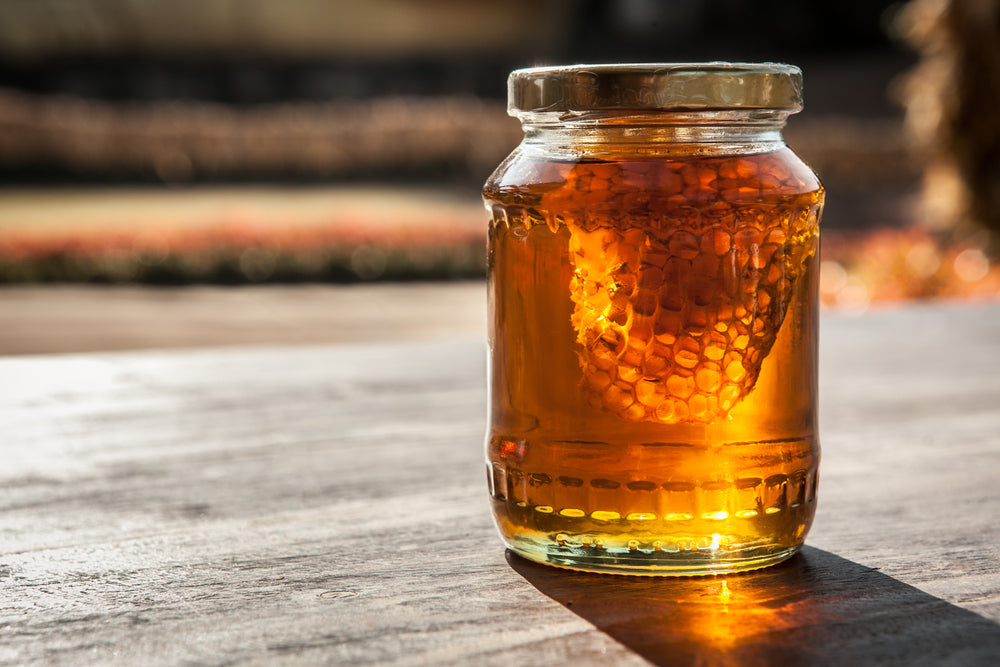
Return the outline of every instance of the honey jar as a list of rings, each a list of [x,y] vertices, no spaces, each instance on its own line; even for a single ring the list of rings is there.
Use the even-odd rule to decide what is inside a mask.
[[[741,571],[776,563],[795,553],[803,543],[816,509],[818,461],[817,410],[818,237],[824,191],[816,175],[783,142],[785,119],[802,108],[801,71],[785,64],[684,64],[587,65],[517,70],[509,78],[509,113],[522,121],[525,139],[489,178],[482,192],[489,215],[489,334],[490,370],[487,475],[495,522],[506,545],[524,558],[573,569],[626,574],[705,574]]]

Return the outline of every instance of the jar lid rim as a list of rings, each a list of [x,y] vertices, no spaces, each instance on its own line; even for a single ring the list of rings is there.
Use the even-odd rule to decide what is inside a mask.
[[[778,63],[750,63],[707,62],[703,63],[656,63],[584,64],[520,69],[512,72],[508,80],[508,112],[515,116],[523,113],[610,110],[655,110],[666,111],[740,109],[776,109],[794,113],[802,109],[802,76],[799,67]]]

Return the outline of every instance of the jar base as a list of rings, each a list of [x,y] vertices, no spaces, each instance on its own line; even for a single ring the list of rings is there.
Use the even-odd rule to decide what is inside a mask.
[[[546,565],[578,571],[608,574],[650,576],[697,576],[739,573],[775,565],[789,558],[799,551],[802,545],[798,544],[790,547],[761,547],[739,553],[723,552],[716,549],[668,550],[611,549],[600,547],[569,547],[547,539],[526,539],[522,534],[517,541],[505,540],[508,547],[514,553],[528,560]]]

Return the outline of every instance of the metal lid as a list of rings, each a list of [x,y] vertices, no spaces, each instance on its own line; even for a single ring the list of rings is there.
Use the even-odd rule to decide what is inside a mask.
[[[508,80],[508,111],[512,116],[521,113],[605,110],[659,110],[778,109],[793,113],[802,109],[802,71],[795,66],[773,63],[710,63],[666,63],[579,65],[522,69],[512,72]]]

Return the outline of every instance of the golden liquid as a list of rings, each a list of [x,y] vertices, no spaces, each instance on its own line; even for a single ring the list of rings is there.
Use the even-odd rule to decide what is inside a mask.
[[[751,569],[786,558],[802,544],[815,510],[819,450],[815,431],[818,221],[824,193],[813,173],[786,148],[774,152],[725,157],[673,156],[668,158],[563,162],[513,156],[488,182],[483,195],[491,212],[490,239],[491,386],[488,476],[496,523],[507,545],[528,558],[568,567],[612,572],[693,574]]]

